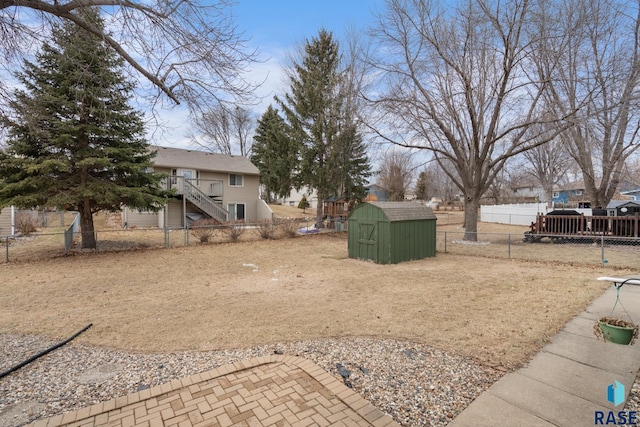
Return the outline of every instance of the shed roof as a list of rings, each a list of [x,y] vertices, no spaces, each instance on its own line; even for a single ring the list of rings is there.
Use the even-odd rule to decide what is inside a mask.
[[[369,204],[380,208],[391,222],[413,220],[438,219],[431,209],[417,202],[382,202],[370,202]]]
[[[239,173],[251,175],[259,175],[259,170],[247,158],[240,156],[232,156],[221,154],[195,150],[191,150],[165,147],[153,147],[152,150],[158,152],[153,161],[154,165],[159,167],[188,168],[200,170]]]
[[[627,206],[640,206],[640,201],[628,200],[614,200],[610,201],[606,208],[607,209],[622,208],[620,207]]]

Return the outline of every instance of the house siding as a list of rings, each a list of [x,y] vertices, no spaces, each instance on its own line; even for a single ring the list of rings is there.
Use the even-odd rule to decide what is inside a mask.
[[[138,227],[156,227],[160,226],[159,219],[159,214],[156,212],[140,212],[136,210],[131,209],[127,209],[125,214],[122,220],[128,225],[132,224]]]
[[[247,159],[189,150],[171,149],[159,149],[159,164],[154,165],[154,171],[168,175],[166,182],[167,188],[174,188],[177,192],[176,198],[167,204],[167,226],[171,228],[184,227],[184,217],[183,202],[181,193],[184,188],[183,176],[185,171],[192,171],[191,178],[189,182],[222,206],[225,210],[229,210],[229,204],[245,204],[245,222],[252,223],[265,219],[272,219],[272,213],[268,207],[259,197],[259,176],[255,167]],[[131,226],[164,226],[165,214],[161,212],[157,214],[139,213],[134,210],[124,208],[123,219]],[[231,174],[243,176],[242,186],[230,186],[230,178]],[[187,201],[186,206],[186,213],[201,213],[199,208]],[[181,178],[170,179],[174,175]],[[206,167],[212,168],[206,171]]]
[[[168,210],[167,226],[170,228],[179,228],[184,227],[184,216],[182,212],[182,207],[183,201],[170,201],[167,206]]]
[[[244,175],[243,180],[243,186],[229,186],[229,180],[227,176],[225,187],[225,193],[223,197],[223,207],[228,210],[228,205],[236,203],[245,205],[245,222],[255,222],[259,219],[258,216],[257,207],[259,200],[257,192],[258,192],[259,178],[256,176]]]

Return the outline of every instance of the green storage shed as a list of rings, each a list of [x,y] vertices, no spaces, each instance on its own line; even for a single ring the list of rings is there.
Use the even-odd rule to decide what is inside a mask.
[[[428,257],[436,257],[436,218],[431,209],[417,202],[371,202],[359,205],[351,213],[348,219],[348,252],[350,258],[371,260],[380,264],[393,264],[410,260],[422,259]]]

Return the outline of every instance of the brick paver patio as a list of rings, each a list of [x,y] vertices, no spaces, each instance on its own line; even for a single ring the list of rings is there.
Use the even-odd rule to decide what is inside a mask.
[[[111,400],[79,410],[32,423],[32,427],[55,427],[59,426],[80,427],[112,426],[117,427],[145,427],[168,426],[186,427],[243,426],[398,426],[392,419],[334,377],[310,361],[300,357],[281,355],[273,355],[239,362]]]

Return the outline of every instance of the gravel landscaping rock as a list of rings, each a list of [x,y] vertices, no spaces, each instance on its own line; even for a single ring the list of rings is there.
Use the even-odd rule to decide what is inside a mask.
[[[0,380],[0,427],[20,426],[34,421],[77,409],[244,359],[277,353],[290,354],[307,358],[350,386],[382,411],[388,413],[400,424],[406,426],[444,426],[465,408],[469,403],[501,377],[504,372],[481,365],[473,360],[439,350],[426,345],[400,340],[364,338],[343,338],[305,341],[258,346],[254,348],[168,354],[139,354],[85,346],[71,343],[52,352]],[[0,335],[0,373],[57,343],[39,337],[8,334]]]

